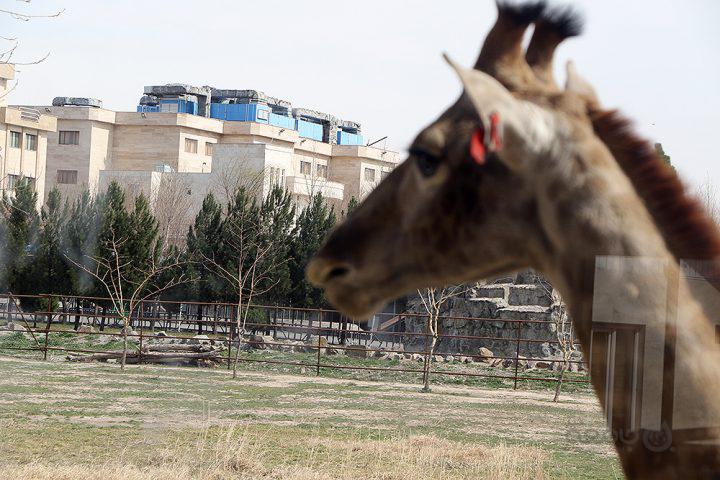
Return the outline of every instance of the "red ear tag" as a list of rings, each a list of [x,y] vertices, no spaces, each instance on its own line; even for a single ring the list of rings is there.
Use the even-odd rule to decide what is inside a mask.
[[[493,112],[490,116],[490,122],[491,126],[490,133],[491,149],[494,151],[498,151],[502,149],[502,140],[499,133],[499,124],[500,120],[498,112]]]
[[[481,165],[485,164],[486,158],[486,149],[484,144],[484,140],[485,134],[483,127],[480,127],[474,131],[471,137],[470,144],[470,154],[476,164]]]

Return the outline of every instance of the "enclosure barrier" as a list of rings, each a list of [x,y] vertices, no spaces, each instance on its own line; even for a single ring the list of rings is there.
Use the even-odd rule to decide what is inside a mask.
[[[549,321],[446,316],[439,317],[440,332],[436,336],[436,348],[431,352],[431,318],[427,315],[412,313],[380,313],[361,326],[334,310],[261,305],[241,306],[240,313],[247,313],[244,324],[237,321],[238,304],[148,300],[139,302],[133,311],[123,316],[112,307],[113,302],[107,298],[83,296],[29,295],[1,294],[0,299],[0,325],[16,325],[33,342],[30,347],[0,344],[0,351],[38,351],[46,361],[50,351],[71,355],[104,354],[107,350],[50,345],[51,334],[68,334],[82,336],[104,335],[108,338],[127,339],[132,343],[127,349],[137,356],[137,363],[143,363],[143,353],[150,343],[197,341],[196,335],[205,335],[201,341],[224,347],[215,357],[230,369],[234,362],[303,367],[321,375],[324,369],[390,372],[436,376],[498,379],[510,381],[516,389],[519,381],[557,382],[560,363],[580,374],[564,378],[563,383],[588,383],[587,369],[582,360],[521,355],[535,351],[540,344],[548,348],[568,345],[556,339],[525,338],[523,330]],[[500,333],[496,335],[466,335],[447,333],[449,325],[463,321],[467,330],[474,331],[480,322],[488,322]],[[386,359],[390,365],[340,363],[338,359],[351,357]],[[297,361],[291,355],[265,359],[260,353],[274,350],[306,353]],[[479,351],[482,346],[506,353],[489,355]],[[123,334],[122,329],[126,317],[130,327]],[[534,368],[540,361],[545,368]],[[161,341],[157,335],[159,331],[163,332]]]

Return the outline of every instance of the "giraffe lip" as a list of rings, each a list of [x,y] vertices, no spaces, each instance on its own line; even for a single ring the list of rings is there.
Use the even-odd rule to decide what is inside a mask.
[[[372,294],[362,287],[346,285],[340,285],[337,284],[325,286],[325,293],[330,303],[342,313],[358,320],[367,319],[382,307],[383,303],[383,299],[381,296]]]

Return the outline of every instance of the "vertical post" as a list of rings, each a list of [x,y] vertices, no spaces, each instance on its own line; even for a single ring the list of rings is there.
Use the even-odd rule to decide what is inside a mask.
[[[218,311],[218,307],[217,303],[215,303],[213,309],[213,327],[212,332],[213,334],[217,334],[217,329]]]
[[[521,326],[523,322],[519,321],[515,324],[517,325],[516,352],[515,362],[514,377],[514,389],[517,389],[518,376],[519,360],[520,343],[521,335]]]
[[[321,342],[322,320],[322,309],[319,310],[319,315],[317,333],[317,346],[316,369],[316,376],[320,375],[321,348]]]
[[[341,322],[340,326],[341,330],[340,335],[340,344],[344,346],[346,345],[347,341],[347,335],[348,323],[347,318],[343,315],[341,315]]]
[[[431,316],[432,315],[428,314],[427,319],[425,335],[424,334],[425,352],[423,370],[423,390],[429,391],[429,387],[431,366],[430,337],[430,335],[431,327],[430,329]]]
[[[74,326],[75,331],[79,328],[80,324],[82,309],[82,300],[78,299],[76,299],[76,312]]]
[[[49,332],[51,324],[52,314],[52,297],[48,295],[47,300],[47,321],[46,325],[45,334],[44,349],[43,360],[47,360],[47,356],[49,336]]]
[[[271,318],[273,337],[274,340],[277,340],[278,336],[277,335],[277,315],[278,309],[277,304],[276,304],[273,309]]]
[[[203,305],[199,303],[197,305],[197,313],[196,317],[197,325],[197,329],[198,335],[201,335],[203,331],[202,325],[203,317]]]
[[[141,300],[139,310],[139,341],[138,360],[138,364],[142,364],[143,339],[144,321],[145,310],[144,305],[144,301]]]
[[[229,330],[228,335],[228,350],[227,365],[227,369],[230,370],[231,368],[231,349],[233,338],[233,329],[231,324],[228,328],[228,327],[227,318],[226,321],[226,327]]]
[[[99,331],[104,331],[105,325],[105,318],[106,308],[104,305],[102,308],[102,313],[100,318],[100,322]],[[97,305],[95,307],[95,317],[94,317],[96,320],[99,311],[100,311]]]

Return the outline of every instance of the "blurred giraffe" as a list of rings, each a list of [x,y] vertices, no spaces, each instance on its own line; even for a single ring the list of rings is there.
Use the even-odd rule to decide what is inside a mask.
[[[594,310],[603,310],[596,298],[623,298],[635,308],[627,311],[645,318],[646,336],[662,339],[658,350],[661,365],[645,365],[643,409],[637,433],[617,429],[630,421],[622,417],[609,423],[625,473],[632,478],[716,478],[720,469],[720,349],[715,341],[714,324],[705,314],[713,310],[707,298],[696,298],[681,272],[681,259],[708,260],[711,282],[717,270],[712,262],[720,256],[720,232],[648,143],[635,136],[619,113],[603,109],[592,86],[568,64],[565,89],[559,88],[552,75],[554,50],[565,39],[580,33],[581,21],[570,9],[548,9],[543,2],[516,4],[498,2],[498,19],[486,38],[474,68],[467,70],[448,59],[465,88],[460,98],[417,136],[410,148],[408,159],[387,177],[346,220],[333,231],[306,270],[311,282],[324,288],[330,301],[344,312],[358,318],[367,317],[389,300],[418,288],[468,282],[531,267],[544,273],[562,294],[569,307],[584,351],[590,353]],[[529,25],[536,26],[526,51],[521,43]],[[597,393],[603,392],[606,378],[591,376]],[[597,269],[601,265],[621,265],[605,272],[599,285]],[[637,268],[631,259],[647,259],[651,268]],[[599,394],[602,405],[608,408],[609,396]],[[663,383],[669,371],[675,383]]]

